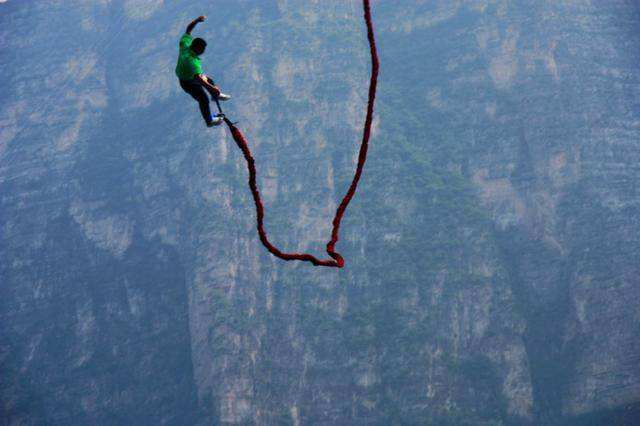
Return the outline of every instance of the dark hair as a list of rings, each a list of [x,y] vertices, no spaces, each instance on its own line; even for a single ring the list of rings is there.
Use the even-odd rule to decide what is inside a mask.
[[[198,55],[204,53],[207,44],[205,40],[201,38],[194,38],[191,44],[191,50]]]

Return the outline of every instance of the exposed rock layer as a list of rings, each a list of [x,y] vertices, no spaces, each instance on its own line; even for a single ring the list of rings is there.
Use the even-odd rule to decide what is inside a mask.
[[[351,178],[365,106],[368,60],[359,1],[321,2],[294,0],[222,3],[212,11],[210,2],[119,1],[77,2],[0,2],[0,217],[0,417],[9,424],[156,423],[187,424],[505,424],[629,423],[638,415],[640,396],[639,222],[640,145],[640,10],[632,1],[424,1],[374,2],[382,69],[374,136],[362,186],[345,219],[340,247],[349,267],[338,272],[279,262],[264,252],[257,239],[244,164],[223,129],[205,130],[193,102],[179,88],[172,73],[179,34],[190,19],[205,12],[210,18],[195,31],[210,40],[204,66],[235,98],[227,107],[252,142],[267,210],[267,227],[278,246],[321,253],[337,201]]]

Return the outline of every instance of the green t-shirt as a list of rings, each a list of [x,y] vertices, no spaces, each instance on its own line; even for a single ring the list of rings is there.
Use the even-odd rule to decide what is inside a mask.
[[[193,38],[190,34],[184,34],[181,38],[179,44],[179,56],[175,72],[179,79],[184,80],[192,80],[196,74],[202,74],[201,60],[190,48]]]

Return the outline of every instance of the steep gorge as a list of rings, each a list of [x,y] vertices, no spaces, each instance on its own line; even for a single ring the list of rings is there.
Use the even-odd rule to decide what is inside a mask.
[[[263,251],[254,229],[255,218],[242,158],[224,129],[205,130],[192,101],[181,92],[173,75],[177,39],[190,19],[205,12],[209,20],[195,31],[209,40],[204,67],[234,98],[228,108],[252,142],[267,210],[267,226],[278,246],[321,254],[337,203],[351,177],[366,103],[368,55],[359,1],[324,2],[293,0],[220,2],[193,1],[186,6],[160,0],[81,2],[7,0],[0,9],[0,153],[0,393],[0,416],[5,424],[154,423],[187,424],[579,424],[631,424],[640,416],[639,243],[640,10],[632,1],[423,1],[373,2],[382,69],[371,151],[361,186],[344,222],[340,250],[349,260],[346,270],[335,271],[279,262]]]

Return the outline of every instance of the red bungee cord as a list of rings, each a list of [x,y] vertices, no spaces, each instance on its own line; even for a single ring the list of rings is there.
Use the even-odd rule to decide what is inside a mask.
[[[255,204],[257,216],[257,227],[260,239],[269,252],[281,259],[288,261],[292,260],[307,261],[316,266],[321,266],[342,268],[345,262],[342,256],[334,249],[339,237],[339,230],[341,221],[347,207],[354,195],[365,164],[371,130],[379,67],[379,63],[375,41],[369,0],[363,0],[364,18],[367,28],[367,36],[370,48],[371,60],[371,73],[368,96],[367,111],[357,165],[352,181],[336,212],[332,222],[333,226],[330,240],[326,246],[326,250],[331,259],[319,259],[308,253],[286,253],[281,251],[270,242],[264,228],[264,207],[262,203],[256,181],[256,174],[255,162],[247,143],[241,131],[228,118],[224,118],[234,140],[242,152],[246,161],[249,173],[249,185]]]

